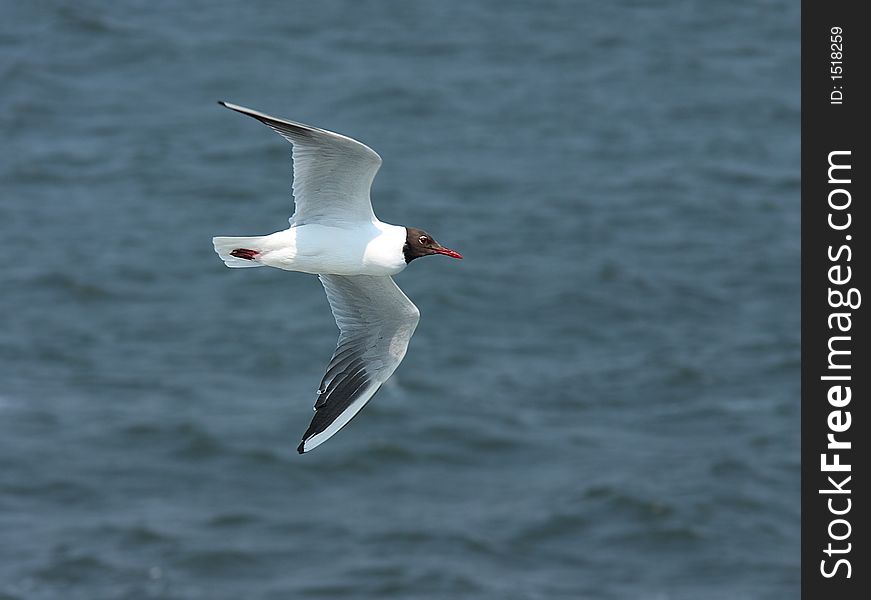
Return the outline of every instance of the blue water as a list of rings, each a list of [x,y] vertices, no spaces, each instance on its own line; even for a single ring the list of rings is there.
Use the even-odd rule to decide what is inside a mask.
[[[337,2],[45,2],[4,2],[0,22],[0,248],[0,598],[6,600],[391,598],[724,600],[797,598],[799,583],[799,6],[793,2]],[[385,159],[372,191],[376,213],[387,222],[423,227],[467,259],[421,259],[396,279],[423,313],[406,360],[370,405],[341,433],[309,455],[295,453],[337,333],[317,278],[267,269],[228,271],[211,250],[212,235],[257,235],[283,228],[291,211],[289,146],[262,125],[217,106],[219,98],[344,133],[372,145]]]

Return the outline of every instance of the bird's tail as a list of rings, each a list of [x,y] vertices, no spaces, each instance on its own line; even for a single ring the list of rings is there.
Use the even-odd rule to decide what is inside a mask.
[[[215,237],[212,239],[215,251],[228,267],[235,268],[246,268],[263,266],[259,259],[262,249],[261,243],[264,236],[257,236],[253,237]]]

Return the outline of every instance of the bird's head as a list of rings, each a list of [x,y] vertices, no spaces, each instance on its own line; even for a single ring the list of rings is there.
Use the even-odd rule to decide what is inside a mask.
[[[406,228],[407,235],[405,243],[403,247],[403,252],[407,264],[415,259],[424,256],[438,254],[442,254],[457,259],[463,259],[462,255],[455,251],[444,247],[437,242],[432,236],[425,231],[415,228]]]

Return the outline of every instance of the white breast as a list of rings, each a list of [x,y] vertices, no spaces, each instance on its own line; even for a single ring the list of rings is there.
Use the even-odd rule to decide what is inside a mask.
[[[260,260],[264,264],[286,270],[318,274],[351,275],[393,275],[400,272],[407,266],[402,249],[406,240],[406,228],[375,221],[355,228],[332,227],[318,224],[296,226],[270,235],[263,239],[263,254]]]

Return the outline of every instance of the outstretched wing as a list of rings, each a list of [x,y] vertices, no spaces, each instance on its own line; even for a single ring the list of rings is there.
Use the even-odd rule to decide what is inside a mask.
[[[324,442],[346,425],[374,395],[385,381],[390,377],[405,356],[408,345],[419,320],[419,311],[389,276],[355,276],[319,275],[340,332],[337,347],[319,387],[315,406],[315,415],[298,448],[299,453],[307,452]]]
[[[221,101],[221,105],[259,120],[293,144],[292,156],[294,176],[293,181],[293,193],[295,200],[295,211],[290,220],[291,225],[317,223],[335,226],[352,225],[361,221],[371,221],[374,217],[370,197],[371,184],[382,162],[380,156],[369,147],[346,136],[291,121],[276,118],[244,107]]]

